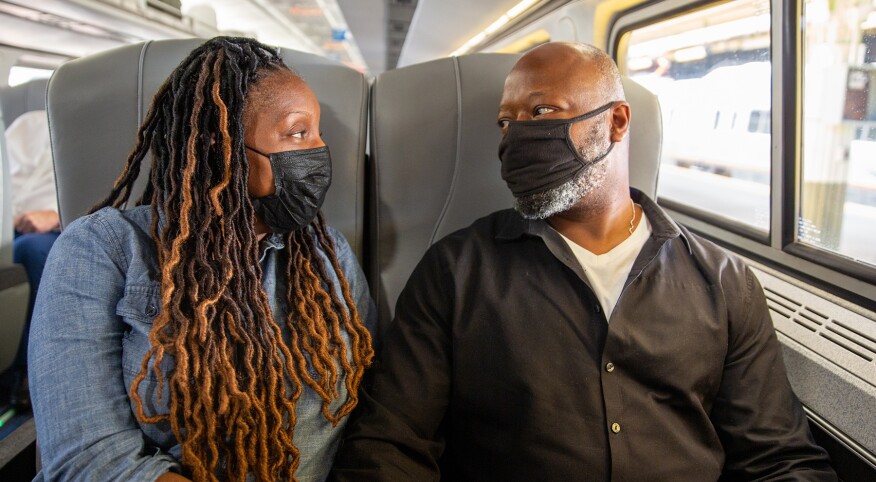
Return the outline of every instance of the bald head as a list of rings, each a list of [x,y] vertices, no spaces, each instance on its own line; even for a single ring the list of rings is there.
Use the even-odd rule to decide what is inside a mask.
[[[544,77],[546,81],[564,84],[581,94],[590,97],[597,97],[605,102],[613,100],[625,100],[623,88],[618,68],[612,59],[603,51],[591,45],[581,43],[563,42],[552,42],[537,47],[526,53],[515,65],[510,74],[517,72],[526,74],[535,72]]]

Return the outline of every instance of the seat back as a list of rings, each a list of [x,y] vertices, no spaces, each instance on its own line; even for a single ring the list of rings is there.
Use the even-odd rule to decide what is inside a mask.
[[[0,110],[0,190],[0,249],[0,318],[0,373],[9,368],[14,360],[19,347],[22,333],[26,319],[30,289],[25,271],[21,265],[13,264],[13,234],[10,171],[6,152],[4,118],[2,110]]]
[[[13,257],[12,252],[13,227],[12,222],[12,208],[11,189],[10,168],[8,162],[5,137],[5,120],[2,109],[0,109],[0,190],[0,231],[0,263],[8,264],[12,262]]]
[[[13,264],[13,234],[12,213],[13,209],[9,160],[4,126],[10,126],[22,115],[28,112],[46,109],[46,91],[48,79],[36,79],[16,86],[0,88],[0,156],[2,163],[0,174],[2,181],[2,194],[0,198],[0,253],[0,307],[4,307],[0,313],[0,373],[12,365],[19,350],[28,315],[31,289],[27,274],[22,264]]]
[[[46,102],[46,94],[48,79],[35,79],[16,86],[0,88],[0,109],[3,113],[5,125],[9,126],[21,115],[27,112],[38,110],[45,110]]]
[[[501,177],[497,148],[502,135],[495,122],[505,77],[520,56],[515,54],[473,54],[409,66],[380,74],[373,85],[371,111],[372,123],[371,152],[374,158],[373,191],[374,230],[369,234],[372,262],[369,273],[372,291],[378,302],[382,320],[390,320],[396,299],[416,264],[432,243],[487,214],[513,206],[513,197]],[[632,113],[630,140],[630,184],[653,198],[655,194],[661,143],[661,120],[657,98],[643,87],[625,78],[623,82]]]
[[[89,210],[94,204],[107,195],[134,146],[137,129],[149,108],[152,98],[162,83],[185,56],[205,40],[201,39],[175,39],[148,42],[114,49],[66,63],[55,72],[48,86],[48,111],[62,225],[66,225]],[[320,101],[323,138],[331,150],[333,163],[333,181],[323,207],[328,222],[343,232],[357,255],[361,255],[363,234],[365,145],[368,95],[368,81],[362,73],[317,55],[282,49],[281,54],[285,62],[306,80]],[[137,199],[146,185],[149,169],[144,165],[131,198]]]

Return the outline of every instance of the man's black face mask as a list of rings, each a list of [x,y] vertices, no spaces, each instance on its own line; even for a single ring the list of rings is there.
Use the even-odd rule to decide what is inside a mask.
[[[331,183],[331,160],[329,151],[327,146],[310,149],[296,150],[265,154],[251,147],[245,146],[249,149],[268,158],[271,165],[275,188],[275,194],[252,199],[252,203],[255,211],[274,233],[286,233],[302,229],[311,223],[316,216],[324,200],[327,191]]]
[[[562,184],[572,179],[585,168],[606,158],[614,146],[613,141],[604,153],[592,159],[583,158],[574,144],[570,134],[572,124],[591,118],[604,112],[613,106],[613,101],[578,117],[567,119],[550,119],[519,121],[508,121],[506,133],[499,145],[498,154],[502,164],[500,173],[516,198],[542,192]]]

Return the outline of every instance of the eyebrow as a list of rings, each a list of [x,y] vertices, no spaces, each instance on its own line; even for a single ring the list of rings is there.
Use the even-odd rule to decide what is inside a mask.
[[[295,110],[293,111],[282,111],[277,114],[276,118],[278,121],[287,117],[294,114],[302,115],[309,118],[313,117],[313,113],[306,111]]]

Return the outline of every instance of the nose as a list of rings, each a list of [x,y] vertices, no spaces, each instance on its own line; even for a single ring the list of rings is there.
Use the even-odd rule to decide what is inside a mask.
[[[313,148],[318,148],[326,146],[326,144],[323,138],[323,132],[319,131],[318,130],[311,146],[308,147]]]

